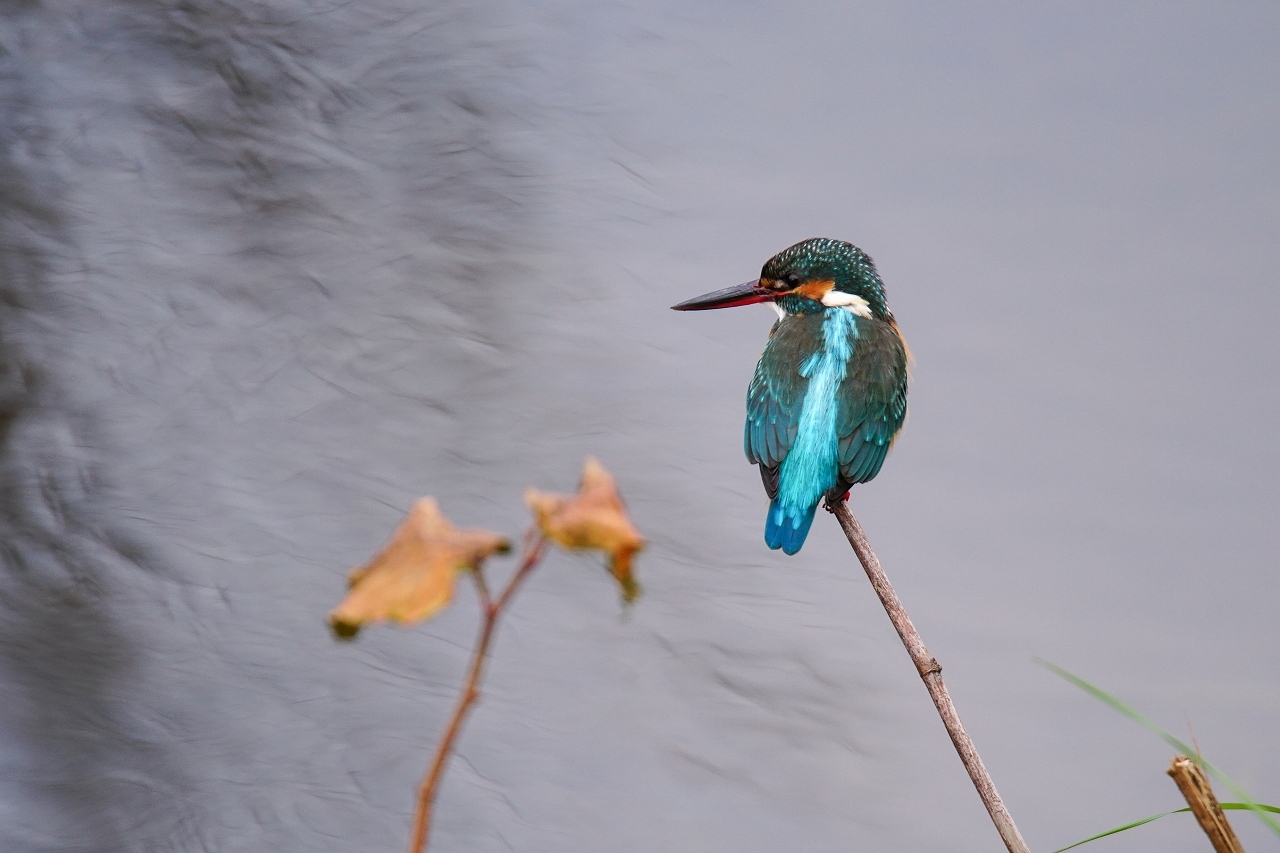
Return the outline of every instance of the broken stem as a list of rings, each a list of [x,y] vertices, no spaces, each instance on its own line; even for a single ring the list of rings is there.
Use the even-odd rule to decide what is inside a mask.
[[[1204,832],[1209,838],[1216,853],[1244,853],[1243,848],[1228,821],[1213,792],[1211,785],[1200,767],[1190,758],[1185,755],[1177,755],[1166,773],[1172,777]]]
[[[522,582],[537,565],[545,552],[546,539],[531,530],[526,536],[524,553],[520,564],[496,600],[492,598],[486,583],[479,569],[473,571],[482,610],[482,622],[477,642],[472,655],[468,675],[453,713],[441,738],[431,765],[420,787],[411,843],[408,853],[420,853],[426,849],[432,814],[432,808],[439,784],[467,714],[480,696],[479,688],[488,651],[500,616]]]
[[[827,507],[837,518],[928,690],[956,750],[1009,853],[1030,853],[1027,846],[996,789],[961,721],[941,677],[941,667],[928,651],[893,589],[861,527],[843,499]]]

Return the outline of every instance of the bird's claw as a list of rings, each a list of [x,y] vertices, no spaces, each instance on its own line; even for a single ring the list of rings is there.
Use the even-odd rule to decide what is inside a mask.
[[[847,490],[839,499],[833,502],[829,497],[824,498],[823,508],[830,513],[835,513],[835,504],[846,502],[849,498],[852,490]]]

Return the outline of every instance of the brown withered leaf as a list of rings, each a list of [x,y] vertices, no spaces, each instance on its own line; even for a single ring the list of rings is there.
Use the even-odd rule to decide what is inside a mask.
[[[386,546],[368,563],[352,571],[349,577],[349,594],[330,614],[330,624],[337,637],[352,639],[361,627],[370,622],[388,620],[406,624],[429,618],[445,607],[452,598],[456,573],[463,569],[477,569],[483,560],[495,553],[509,551],[509,540],[485,530],[458,530],[445,518],[434,498],[424,497],[415,503]]]
[[[579,492],[572,496],[544,493],[531,488],[526,491],[526,502],[533,512],[539,529],[552,542],[569,549],[601,550],[608,555],[610,571],[619,584],[625,601],[631,602],[640,594],[640,587],[632,573],[632,560],[635,553],[644,547],[645,541],[629,518],[613,477],[597,459],[589,457],[585,461]]]

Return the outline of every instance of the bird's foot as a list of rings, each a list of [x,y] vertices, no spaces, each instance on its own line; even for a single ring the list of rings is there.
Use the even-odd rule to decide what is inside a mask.
[[[830,497],[825,498],[824,501],[823,508],[830,513],[835,513],[835,505],[841,503],[845,502],[850,498],[851,490],[844,493],[838,500],[832,501]]]

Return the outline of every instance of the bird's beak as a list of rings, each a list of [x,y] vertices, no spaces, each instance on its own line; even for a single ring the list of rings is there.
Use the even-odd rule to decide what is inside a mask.
[[[743,284],[708,293],[682,302],[673,306],[672,310],[685,311],[706,310],[733,307],[775,300],[779,293],[760,286],[758,279]]]

